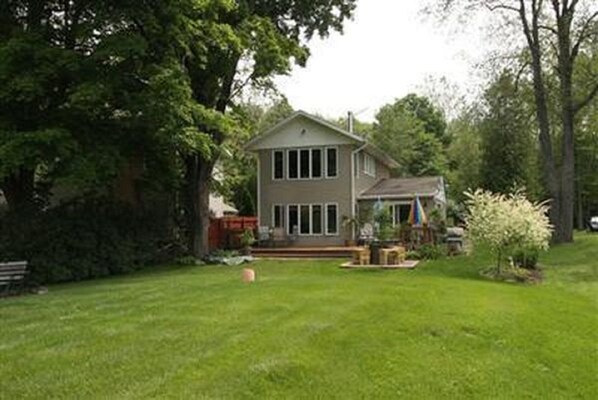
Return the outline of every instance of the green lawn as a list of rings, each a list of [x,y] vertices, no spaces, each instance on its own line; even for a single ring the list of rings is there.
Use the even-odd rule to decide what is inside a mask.
[[[557,247],[540,260],[546,267],[546,282],[534,287],[481,280],[476,270],[491,263],[482,256],[456,258],[421,264],[416,271],[350,271],[337,268],[339,261],[266,261],[255,264],[259,282],[247,286],[240,282],[241,267],[172,267],[116,278],[50,287],[49,294],[0,300],[0,398],[145,398],[149,397],[256,398],[473,398],[598,398],[598,236],[582,234],[573,245]]]

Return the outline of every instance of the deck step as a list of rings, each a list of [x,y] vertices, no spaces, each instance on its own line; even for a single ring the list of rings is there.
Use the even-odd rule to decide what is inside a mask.
[[[251,251],[253,256],[266,258],[347,258],[352,256],[352,248],[346,248],[338,247],[336,248],[255,248]]]

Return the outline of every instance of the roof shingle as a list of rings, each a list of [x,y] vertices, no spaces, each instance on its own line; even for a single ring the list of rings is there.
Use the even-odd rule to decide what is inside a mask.
[[[443,185],[443,177],[415,177],[413,178],[395,178],[383,179],[370,188],[360,194],[358,198],[362,199],[382,197],[410,197],[415,195],[424,196],[432,196],[436,195]]]

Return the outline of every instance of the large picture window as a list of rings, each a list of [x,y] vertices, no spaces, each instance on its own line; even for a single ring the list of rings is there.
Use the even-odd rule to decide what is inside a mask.
[[[320,204],[301,204],[297,205],[289,205],[288,207],[289,235],[294,231],[289,226],[296,226],[296,232],[300,235],[304,236],[315,235],[322,235],[323,231],[323,206]]]
[[[326,235],[338,235],[338,204],[326,204]]]
[[[282,151],[274,151],[273,154],[273,179],[275,180],[279,180],[284,178],[284,152]]]
[[[337,177],[338,173],[338,159],[337,148],[326,148],[326,178],[332,178]]]

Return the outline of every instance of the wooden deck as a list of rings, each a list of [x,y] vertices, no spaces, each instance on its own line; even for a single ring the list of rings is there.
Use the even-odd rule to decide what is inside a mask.
[[[350,258],[352,255],[352,251],[358,247],[338,246],[336,247],[285,247],[263,248],[252,248],[252,256],[263,258]]]
[[[418,265],[419,261],[417,260],[406,260],[400,264],[382,265],[363,265],[353,264],[352,262],[348,262],[341,264],[340,268],[353,269],[410,269],[414,269]]]

